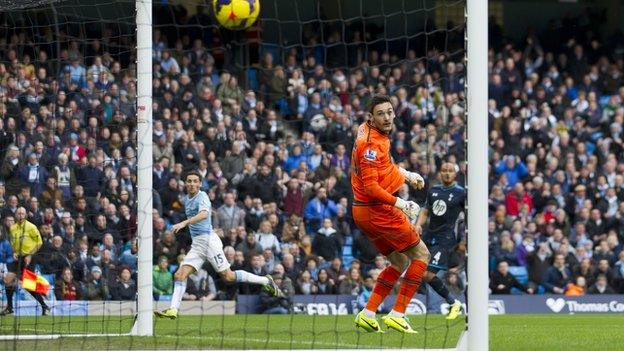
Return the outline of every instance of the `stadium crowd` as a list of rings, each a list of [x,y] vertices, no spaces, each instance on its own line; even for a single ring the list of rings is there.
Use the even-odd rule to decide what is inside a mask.
[[[288,297],[294,294],[352,294],[365,300],[386,261],[354,225],[350,217],[350,154],[357,126],[365,120],[367,99],[373,94],[391,94],[397,114],[391,149],[395,162],[424,175],[428,186],[437,182],[436,173],[442,160],[456,161],[460,169],[459,184],[465,183],[465,150],[464,68],[459,57],[452,59],[431,48],[422,59],[412,50],[405,58],[372,49],[352,68],[330,67],[317,52],[288,51],[281,57],[268,50],[244,77],[223,68],[202,41],[185,34],[173,43],[154,31],[153,178],[154,298],[165,299],[172,291],[172,274],[191,244],[188,234],[172,235],[171,226],[183,219],[181,175],[188,169],[198,169],[213,206],[212,221],[231,267],[263,275],[272,273]],[[493,43],[490,53],[489,119],[490,125],[490,221],[489,225],[491,292],[510,293],[512,287],[531,293],[544,292],[559,294],[624,293],[624,67],[622,34],[600,39],[580,18],[565,18],[558,28],[544,36],[529,33],[522,43],[508,42],[497,36],[501,29],[492,23]],[[136,232],[136,85],[132,60],[110,52],[107,40],[72,41],[58,53],[32,49],[25,31],[0,40],[0,213],[2,220],[1,263],[11,259],[6,236],[18,206],[26,207],[29,221],[38,226],[44,243],[33,260],[41,273],[54,276],[56,299],[123,300],[135,297],[137,257]],[[261,293],[255,287],[223,285],[208,265],[190,277],[185,300],[234,299],[237,293]],[[463,290],[466,243],[461,232],[444,281],[458,295]],[[265,308],[278,313],[290,308],[289,302],[262,296]],[[405,187],[398,194],[423,204],[426,193]],[[520,283],[511,273],[525,270],[529,281]]]

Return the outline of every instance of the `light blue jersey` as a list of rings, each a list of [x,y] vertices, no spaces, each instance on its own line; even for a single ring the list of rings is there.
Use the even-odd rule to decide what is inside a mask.
[[[191,237],[206,234],[211,234],[213,231],[211,220],[211,203],[207,194],[203,191],[199,191],[195,196],[191,198],[186,194],[183,199],[183,204],[185,208],[185,213],[188,219],[189,219],[195,216],[200,212],[204,210],[208,211],[208,217],[202,221],[189,225],[189,230]]]

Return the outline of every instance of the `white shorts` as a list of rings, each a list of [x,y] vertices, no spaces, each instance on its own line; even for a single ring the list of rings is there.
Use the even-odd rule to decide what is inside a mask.
[[[182,262],[181,265],[188,265],[194,267],[197,271],[201,268],[205,261],[209,261],[213,268],[218,272],[222,272],[230,268],[230,264],[226,259],[223,250],[223,246],[221,240],[216,234],[212,233],[213,234],[208,234],[192,237],[192,242],[191,249]]]

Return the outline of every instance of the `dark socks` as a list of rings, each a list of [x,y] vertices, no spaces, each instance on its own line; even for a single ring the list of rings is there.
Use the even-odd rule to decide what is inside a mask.
[[[38,293],[32,292],[29,293],[34,297],[34,298],[42,307],[43,308],[47,308],[47,306],[45,303],[42,295]]]
[[[453,304],[455,300],[455,299],[451,297],[449,292],[448,290],[440,278],[436,276],[434,276],[428,283],[436,292],[438,294],[445,299],[448,304]]]
[[[7,286],[5,287],[7,298],[7,309],[13,310],[13,297],[15,289],[13,286]]]

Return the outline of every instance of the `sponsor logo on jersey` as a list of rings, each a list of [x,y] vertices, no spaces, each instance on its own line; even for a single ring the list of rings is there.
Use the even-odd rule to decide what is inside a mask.
[[[440,199],[437,199],[433,204],[432,208],[431,208],[433,213],[437,216],[441,216],[445,214],[447,210],[447,206],[444,200]]]

